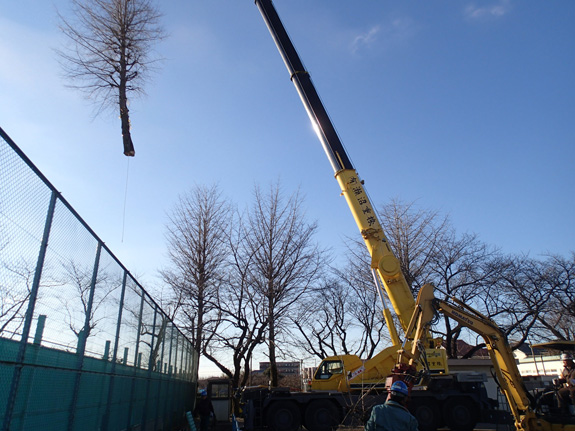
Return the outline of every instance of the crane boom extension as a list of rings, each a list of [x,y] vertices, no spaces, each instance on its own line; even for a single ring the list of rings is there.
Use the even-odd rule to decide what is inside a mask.
[[[342,144],[311,80],[310,75],[305,69],[275,9],[271,0],[254,0],[262,15],[290,74],[291,80],[295,86],[331,164],[338,182],[365,242],[371,257],[371,265],[377,272],[386,290],[387,294],[404,330],[406,329],[414,310],[415,300],[401,269],[399,261],[392,251],[379,221],[375,210]]]

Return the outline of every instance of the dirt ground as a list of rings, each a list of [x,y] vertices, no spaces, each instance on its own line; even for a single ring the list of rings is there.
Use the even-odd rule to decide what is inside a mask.
[[[478,424],[478,428],[474,431],[507,431],[509,430],[508,426],[504,425],[497,426],[496,424]],[[216,427],[213,431],[232,431],[232,424],[227,422],[219,422]],[[338,431],[362,431],[365,429],[362,427],[342,427],[344,426],[338,428]]]

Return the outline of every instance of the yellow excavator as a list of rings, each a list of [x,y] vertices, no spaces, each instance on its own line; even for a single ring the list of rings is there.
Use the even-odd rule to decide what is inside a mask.
[[[403,349],[398,352],[398,364],[407,364],[412,367],[413,375],[419,375],[422,380],[426,379],[425,373],[415,373],[416,364],[425,364],[425,349],[421,349],[421,342],[424,341],[432,323],[439,312],[479,335],[484,339],[500,389],[505,396],[514,420],[516,431],[575,431],[575,416],[562,412],[557,406],[557,400],[553,390],[531,394],[526,388],[506,336],[496,323],[476,310],[456,299],[448,301],[435,298],[433,285],[426,284],[420,291],[417,298],[415,311],[409,324],[406,333],[407,339],[411,341],[411,350]]]

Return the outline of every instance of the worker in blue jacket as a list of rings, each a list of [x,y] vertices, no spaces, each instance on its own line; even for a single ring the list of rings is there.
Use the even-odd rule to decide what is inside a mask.
[[[365,427],[365,431],[418,431],[418,424],[417,420],[407,409],[406,404],[409,394],[407,385],[402,381],[396,381],[391,386],[387,401],[383,404],[374,406],[372,410],[370,418]]]

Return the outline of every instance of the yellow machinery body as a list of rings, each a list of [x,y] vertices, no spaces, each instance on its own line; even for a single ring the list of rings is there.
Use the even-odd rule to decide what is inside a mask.
[[[450,318],[479,335],[484,339],[501,392],[505,395],[515,423],[516,431],[575,431],[575,417],[568,417],[550,413],[550,408],[545,408],[531,397],[526,388],[506,336],[494,321],[458,300],[453,298],[451,302],[435,298],[433,286],[428,284],[423,286],[418,295],[415,312],[406,331],[406,337],[412,341],[412,346],[424,339],[436,314],[440,313]],[[400,352],[399,362],[405,354],[408,358],[410,365],[418,364],[421,354],[417,349],[412,347],[410,352],[404,351]]]

